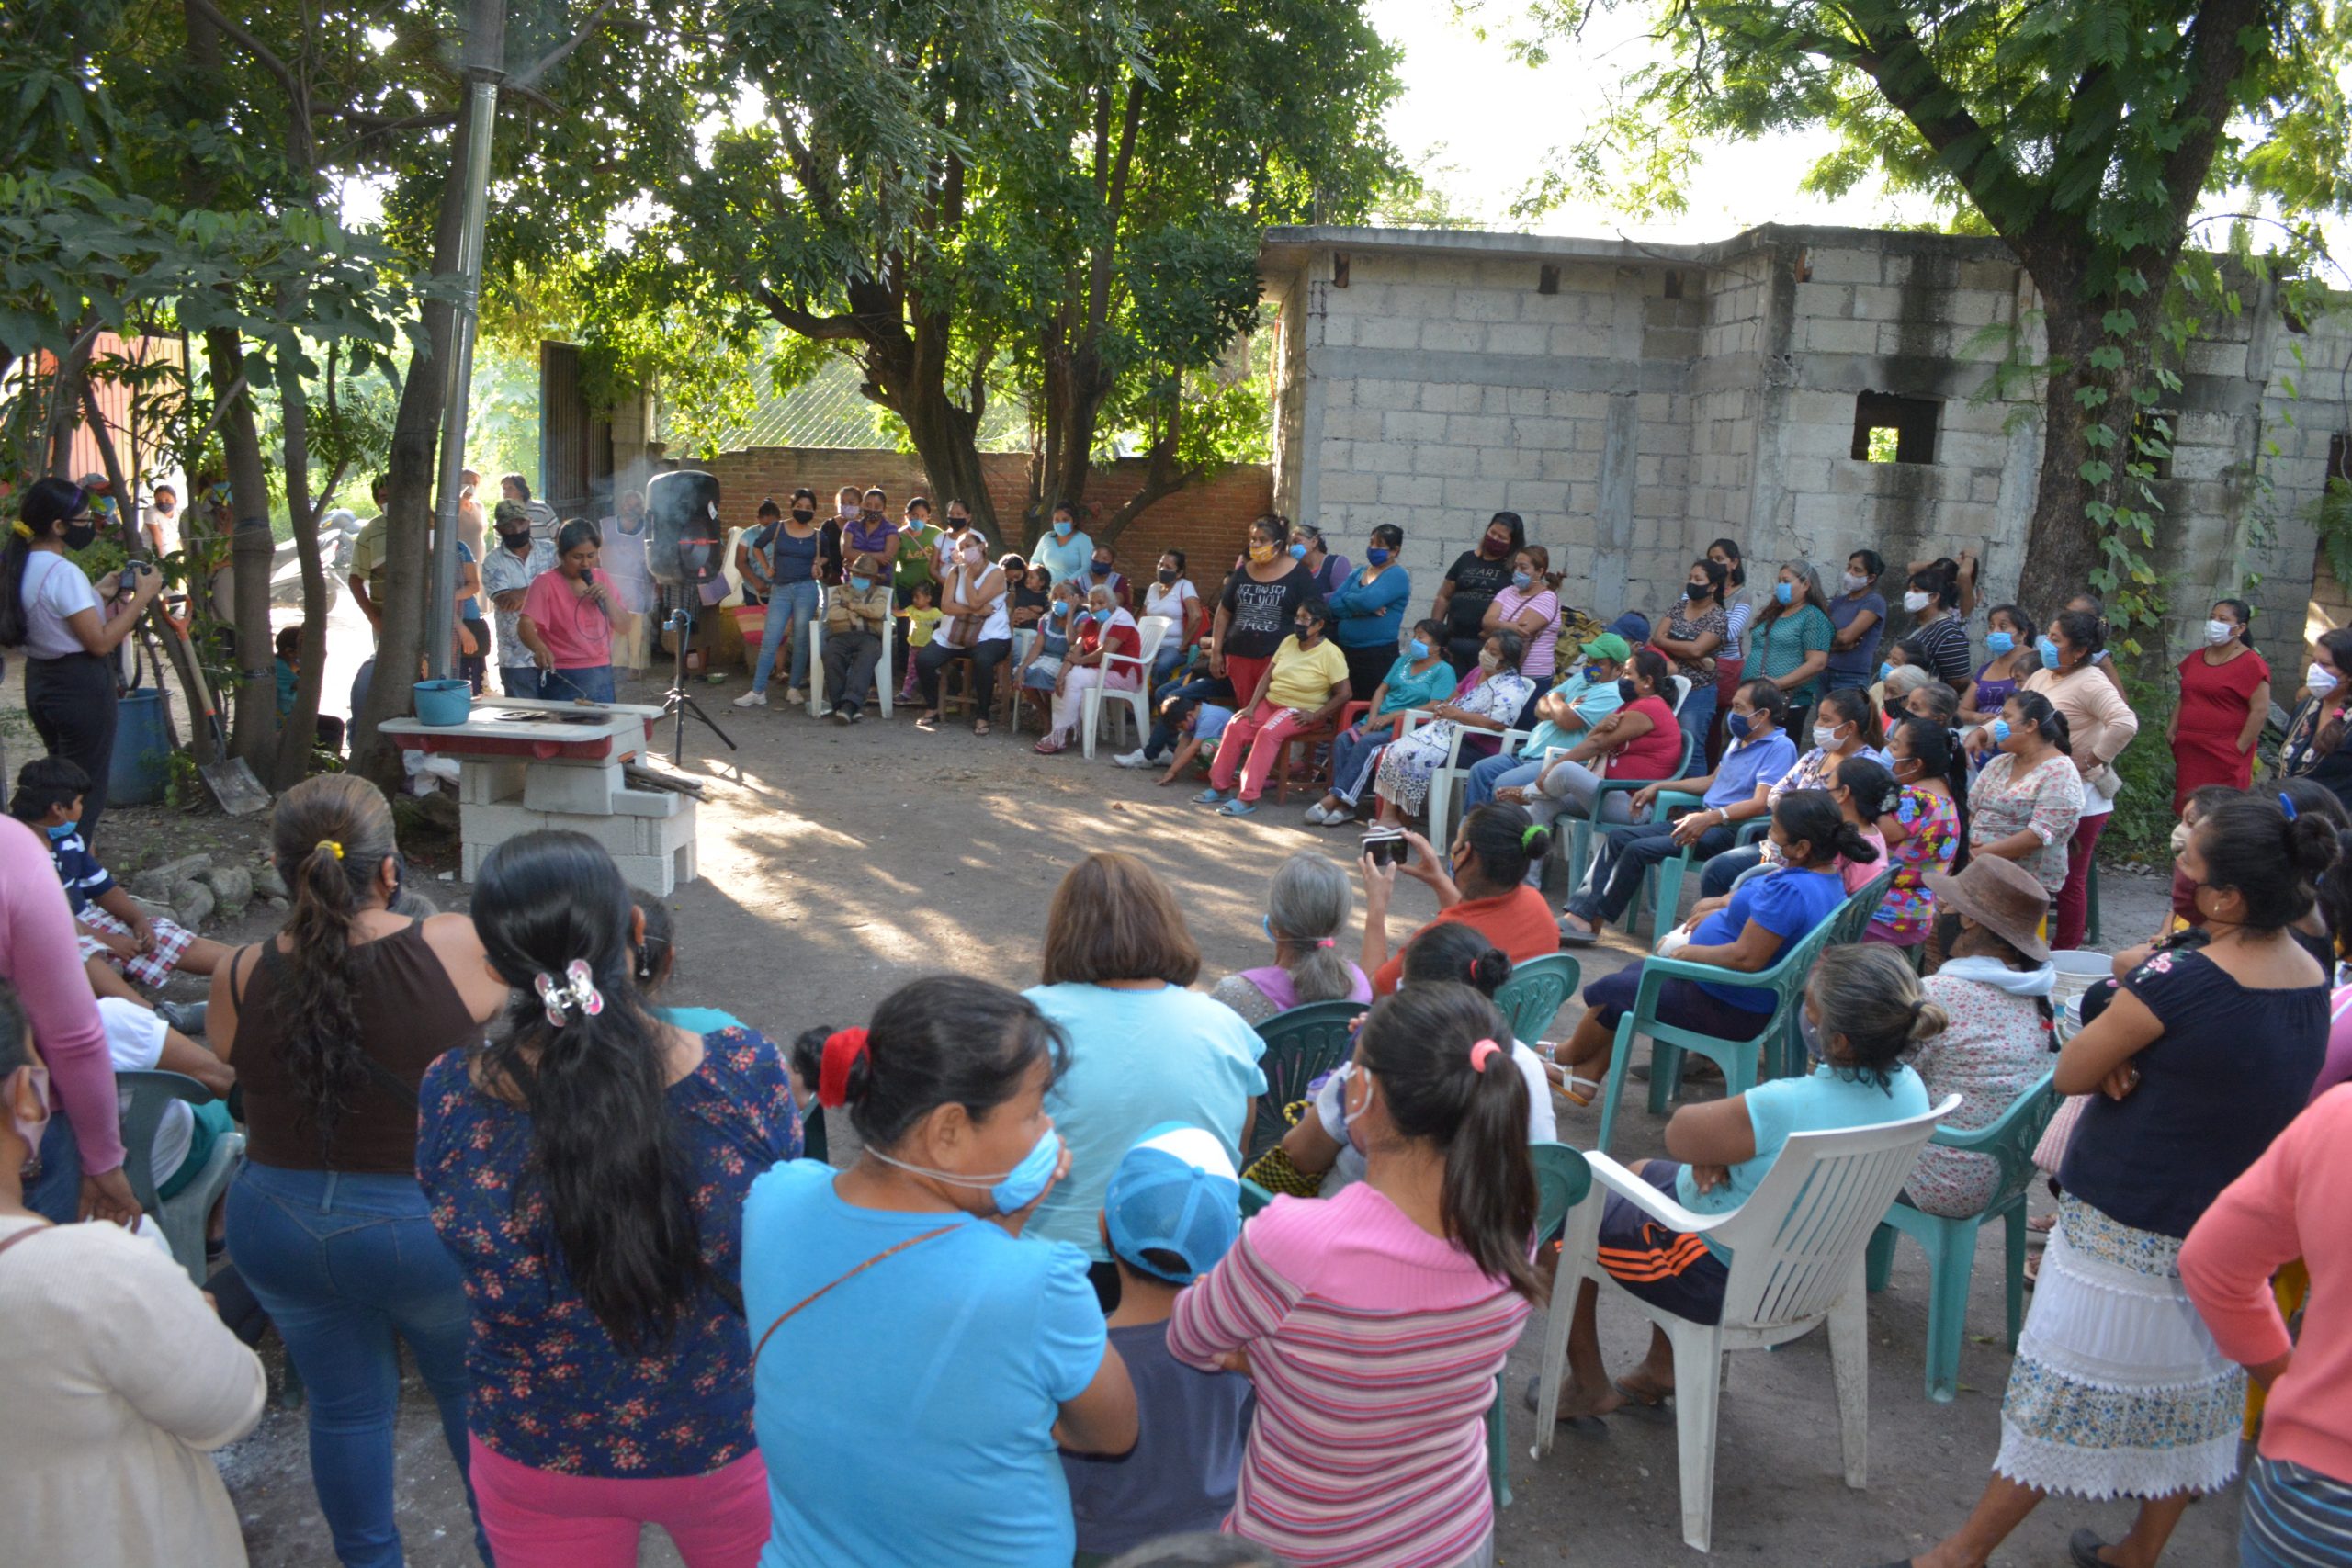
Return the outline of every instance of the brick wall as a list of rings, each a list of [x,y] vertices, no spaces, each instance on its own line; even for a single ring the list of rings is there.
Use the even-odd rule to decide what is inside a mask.
[[[1267,465],[1233,465],[1148,507],[1114,545],[1122,566],[1139,581],[1148,579],[1159,551],[1172,547],[1187,552],[1188,575],[1205,592],[1216,583],[1244,544],[1250,521],[1272,509],[1272,472]],[[841,485],[879,486],[889,494],[893,516],[908,497],[921,492],[933,500],[935,520],[947,498],[929,483],[919,457],[886,449],[755,447],[684,465],[702,468],[720,481],[722,515],[729,525],[750,525],[763,496],[786,505],[793,490],[804,485],[818,492],[820,516],[829,513]],[[1028,491],[1028,457],[1020,453],[988,453],[981,458],[1001,526],[1017,536]],[[1119,460],[1095,468],[1086,498],[1094,516],[1107,516],[1138,491],[1144,478],[1141,461]],[[1361,551],[1341,547],[1351,558]]]

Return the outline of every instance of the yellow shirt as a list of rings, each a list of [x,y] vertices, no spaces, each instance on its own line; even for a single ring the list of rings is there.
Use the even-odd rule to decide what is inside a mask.
[[[906,642],[910,648],[920,648],[927,645],[944,614],[937,607],[924,608],[910,607],[897,613],[907,622]]]
[[[1309,715],[1328,703],[1335,687],[1349,678],[1345,658],[1327,634],[1312,649],[1303,649],[1295,635],[1285,638],[1274,654],[1266,698],[1273,706],[1293,708]]]

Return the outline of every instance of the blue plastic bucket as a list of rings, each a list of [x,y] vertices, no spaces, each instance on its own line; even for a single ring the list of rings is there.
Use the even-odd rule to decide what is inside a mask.
[[[471,694],[469,682],[461,680],[441,680],[415,682],[413,689],[415,715],[420,723],[435,728],[463,725],[469,718]]]
[[[166,695],[156,688],[141,688],[123,694],[119,700],[114,746],[108,769],[107,799],[109,805],[148,805],[164,800],[171,749],[166,720]]]

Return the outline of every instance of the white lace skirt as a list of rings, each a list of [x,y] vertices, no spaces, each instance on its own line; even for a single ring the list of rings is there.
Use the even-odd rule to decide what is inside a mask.
[[[2222,1357],[2179,1283],[2178,1239],[2130,1228],[2075,1198],[2066,1197],[2047,1248],[2004,1399],[1997,1472],[2026,1486],[2095,1499],[2218,1491],[2235,1475],[2245,1393],[2245,1371]]]

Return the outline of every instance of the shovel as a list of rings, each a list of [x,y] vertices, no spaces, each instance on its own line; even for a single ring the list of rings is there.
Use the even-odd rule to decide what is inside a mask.
[[[219,761],[198,768],[203,784],[223,813],[232,817],[251,814],[267,808],[271,798],[244,759],[229,756],[224,730],[209,684],[199,682],[204,687],[204,719]],[[196,662],[192,642],[183,621],[166,615],[164,618],[188,650],[192,663]]]

